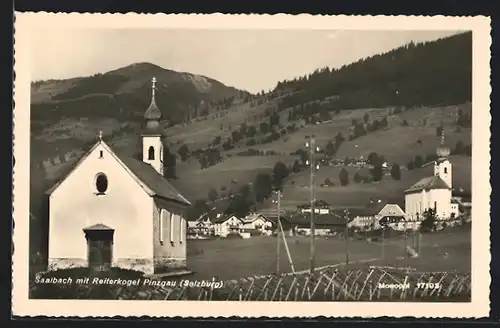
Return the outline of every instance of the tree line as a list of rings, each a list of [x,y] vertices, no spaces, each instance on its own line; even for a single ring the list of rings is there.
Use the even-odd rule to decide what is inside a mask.
[[[290,175],[290,168],[281,162],[276,162],[271,173],[262,172],[257,174],[253,182],[239,187],[233,194],[227,195],[222,195],[222,192],[225,192],[227,188],[224,186],[221,187],[220,194],[214,187],[209,190],[207,196],[208,201],[213,203],[223,197],[229,197],[229,203],[223,214],[233,214],[242,217],[246,216],[253,210],[255,210],[255,205],[264,201],[270,197],[274,190],[282,190],[285,178]],[[195,201],[189,209],[187,213],[188,220],[196,220],[201,215],[208,212],[211,206],[207,202],[207,200],[200,199]]]
[[[284,88],[301,91],[282,98],[281,108],[287,108],[314,101],[320,101],[331,96],[337,97],[329,104],[329,110],[399,106],[425,105],[430,106],[460,104],[471,100],[472,72],[472,32],[467,32],[435,41],[416,44],[411,43],[383,54],[376,55],[336,69],[325,68],[319,69],[308,75],[289,81],[279,82],[276,87],[277,91]]]

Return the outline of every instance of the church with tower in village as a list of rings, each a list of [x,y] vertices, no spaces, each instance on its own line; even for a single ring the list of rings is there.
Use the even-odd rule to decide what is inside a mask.
[[[96,143],[71,169],[63,178],[47,191],[49,198],[49,210],[48,265],[51,270],[75,267],[89,267],[97,269],[117,267],[139,271],[149,274],[166,273],[186,270],[186,236],[187,224],[184,212],[191,203],[173,187],[163,175],[163,154],[162,131],[160,125],[162,114],[155,101],[155,78],[153,78],[152,100],[144,115],[145,123],[142,133],[142,161],[119,153],[111,148],[102,138],[102,134]]]
[[[434,176],[424,177],[405,191],[405,213],[409,221],[419,221],[423,220],[423,214],[427,209],[432,208],[436,211],[436,215],[439,220],[446,220],[454,217],[458,217],[459,213],[458,205],[452,201],[452,193],[453,189],[452,176],[452,165],[448,158],[450,154],[450,148],[445,145],[444,140],[444,130],[441,137],[441,145],[436,149],[437,158],[434,164]]]

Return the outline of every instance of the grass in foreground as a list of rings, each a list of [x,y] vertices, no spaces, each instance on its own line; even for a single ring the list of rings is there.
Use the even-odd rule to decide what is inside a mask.
[[[375,263],[393,266],[409,265],[419,271],[456,271],[469,272],[471,263],[471,240],[470,229],[453,229],[455,230],[423,234],[421,238],[421,255],[415,259],[410,259],[405,262],[397,259],[405,257],[405,246],[404,237],[384,242],[384,260],[380,260],[382,256],[382,245],[378,243],[371,243],[361,240],[350,240],[348,246],[349,262],[372,260]],[[188,266],[194,273],[190,279],[211,279],[215,277],[222,279],[234,279],[256,275],[272,274],[276,272],[276,259],[277,239],[273,237],[258,237],[244,240],[189,240],[188,245]],[[315,257],[316,267],[339,264],[345,264],[346,256],[346,241],[332,237],[328,238],[318,237],[315,241]],[[287,241],[295,271],[308,270],[310,255],[310,238],[298,236],[287,237]],[[292,272],[283,242],[280,246],[280,272]],[[412,246],[412,238],[408,235],[407,244]]]

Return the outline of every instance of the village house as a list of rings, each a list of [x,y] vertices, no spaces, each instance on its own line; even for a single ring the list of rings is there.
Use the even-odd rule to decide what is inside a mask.
[[[463,189],[464,188],[460,188],[457,190],[452,192],[452,198],[454,203],[458,205],[460,212],[469,213],[469,215],[472,207],[472,199],[471,194],[470,192]]]
[[[285,235],[289,236],[293,236],[294,232],[294,225],[290,222],[290,218],[293,214],[285,211],[280,212],[280,219],[281,227]],[[278,214],[276,210],[272,209],[267,209],[265,213],[266,218],[272,225],[272,234],[275,235],[279,231],[280,231],[278,223]]]
[[[206,237],[211,235],[211,224],[203,221],[188,221],[188,228],[187,235],[191,237]]]
[[[239,218],[234,215],[222,215],[213,220],[213,227],[214,235],[216,236],[225,238],[230,234],[241,234],[243,226],[243,221]]]
[[[49,269],[60,269],[72,267],[90,267],[96,269],[117,267],[135,270],[150,274],[186,270],[186,230],[185,210],[191,203],[173,187],[163,175],[163,146],[160,125],[162,114],[155,101],[155,81],[154,77],[151,103],[144,116],[146,124],[142,134],[142,161],[119,153],[102,140],[102,133],[96,143],[56,184],[47,191],[49,198],[49,224],[48,253]]]
[[[272,232],[273,223],[267,219],[263,214],[259,213],[252,213],[241,219],[242,221],[242,227],[243,231],[247,231],[251,232],[255,231],[265,235],[270,235]]]
[[[343,211],[338,213],[333,212],[329,214],[321,215],[315,215],[314,218],[315,232],[315,236],[325,236],[334,234],[336,232],[343,231],[346,225],[346,221],[348,221],[351,219],[344,217]],[[302,234],[307,236],[311,236],[311,219],[310,214],[297,213],[289,218],[290,223],[293,225],[294,234]]]
[[[446,220],[451,218],[458,217],[460,213],[458,204],[452,202],[452,166],[448,158],[451,149],[444,144],[444,132],[442,133],[441,145],[437,148],[436,153],[438,157],[434,164],[434,175],[430,177],[426,177],[420,180],[405,191],[405,210],[408,221],[419,221],[423,220],[423,213],[432,207],[436,212],[436,217],[440,220]]]
[[[388,226],[399,229],[399,222],[404,221],[405,214],[399,205],[393,202],[389,202],[378,199],[372,199],[364,208],[351,210],[350,215],[353,219],[348,223],[349,228],[354,228],[362,231],[367,230],[376,230],[381,228],[381,223],[392,223]]]
[[[314,213],[316,214],[320,214],[324,215],[325,214],[329,214],[330,210],[330,205],[326,202],[322,200],[316,200],[314,204]],[[298,205],[297,208],[300,213],[311,213],[311,205],[309,204],[304,204],[302,205]]]
[[[418,226],[420,225],[414,224],[412,224],[417,222],[407,222],[405,217],[403,216],[382,216],[384,217],[380,218],[378,226],[381,227],[389,227],[394,230],[398,231],[417,230]]]

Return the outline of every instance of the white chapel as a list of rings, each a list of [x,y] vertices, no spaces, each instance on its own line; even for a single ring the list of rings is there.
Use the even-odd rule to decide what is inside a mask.
[[[419,221],[423,220],[423,214],[427,209],[432,208],[436,210],[436,215],[438,219],[443,220],[458,216],[459,212],[458,207],[452,200],[452,165],[449,160],[450,148],[445,145],[443,132],[441,138],[441,145],[437,148],[436,153],[438,158],[434,163],[434,175],[420,180],[405,191],[405,211],[408,221]]]
[[[149,107],[145,113],[145,126],[142,132],[142,161],[118,153],[102,140],[102,133],[96,143],[71,169],[63,178],[47,191],[49,198],[49,226],[48,247],[49,269],[53,270],[74,267],[87,267],[101,269],[116,267],[135,270],[150,274],[186,270],[186,228],[185,210],[191,203],[175,189],[163,175],[163,146],[160,125],[162,114],[155,101],[155,78],[153,78],[152,99]]]

